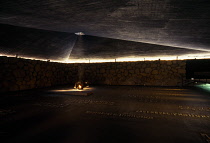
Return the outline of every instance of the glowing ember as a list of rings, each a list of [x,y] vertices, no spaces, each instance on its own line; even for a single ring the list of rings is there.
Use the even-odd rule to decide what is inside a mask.
[[[82,85],[78,85],[77,89],[82,90],[82,88],[83,90]]]
[[[81,90],[85,87],[84,86],[83,82],[76,82],[74,88],[79,89],[77,90]]]

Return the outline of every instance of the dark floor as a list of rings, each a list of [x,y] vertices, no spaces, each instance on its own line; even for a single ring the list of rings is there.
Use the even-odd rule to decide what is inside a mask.
[[[123,86],[97,86],[88,88],[83,91],[77,91],[72,88],[68,88],[64,87],[59,90],[51,89],[19,92],[5,96],[1,94],[0,101],[0,142],[23,143],[55,142],[64,143],[122,143],[120,142],[134,143],[210,143],[210,96],[200,91],[193,89],[174,88],[162,87],[161,88],[155,87]],[[82,96],[88,92],[94,93],[88,96]]]

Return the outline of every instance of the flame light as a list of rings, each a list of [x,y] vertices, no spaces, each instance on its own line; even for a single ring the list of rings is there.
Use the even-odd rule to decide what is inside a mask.
[[[84,89],[83,88],[83,86],[82,85],[78,85],[77,89],[80,90]]]

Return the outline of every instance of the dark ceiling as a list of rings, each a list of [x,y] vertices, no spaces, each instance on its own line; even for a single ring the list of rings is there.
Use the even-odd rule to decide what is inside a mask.
[[[71,33],[53,31],[22,27],[8,25],[6,24],[0,24],[0,54],[11,56],[16,56],[25,58],[36,59],[71,62],[89,62],[90,59],[91,62],[104,60],[106,61],[121,61],[140,60],[147,60],[153,58],[157,59],[161,59],[164,57],[169,57],[175,59],[183,57],[185,58],[189,57],[194,58],[201,55],[204,56],[210,56],[206,51],[200,50],[181,48],[166,46],[145,43],[115,39],[100,37],[85,35],[79,36],[75,34]]]
[[[79,36],[76,43],[73,48],[69,57],[69,59],[74,61],[78,61],[82,60],[88,62],[88,60],[93,61],[100,60],[101,62],[104,58],[107,61],[118,61],[141,60],[150,60],[151,58],[156,60],[161,59],[163,59],[167,57],[171,59],[184,58],[190,58],[190,56],[195,55],[206,55],[206,52],[199,50],[188,49],[184,48],[180,48],[165,46],[156,45],[152,44],[137,42],[121,40],[115,40],[108,38],[104,38],[92,36],[88,36],[84,35],[85,36]]]
[[[77,37],[75,34],[69,33],[51,31],[35,29],[31,28],[20,27],[2,24],[0,24],[0,55],[1,53],[4,55],[11,56],[9,55],[14,56],[18,55],[20,57],[36,59],[46,59],[62,61],[68,59],[73,47],[74,47]]]
[[[76,32],[83,32],[87,35],[89,35],[123,40],[155,44],[160,45],[199,50],[210,51],[210,0],[35,0],[1,0],[0,5],[0,23],[18,26],[49,30],[63,32],[75,33]]]

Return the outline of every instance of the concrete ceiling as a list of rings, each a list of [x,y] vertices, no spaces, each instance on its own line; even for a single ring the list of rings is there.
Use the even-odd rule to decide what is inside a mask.
[[[74,33],[81,31],[88,35],[133,41],[141,42],[185,48],[194,49],[210,50],[210,4],[209,0],[35,0],[2,0],[0,3],[0,23],[26,27],[66,32]]]
[[[43,30],[14,26],[2,24],[0,24],[0,55],[11,56],[16,56],[24,58],[34,59],[38,59],[62,61],[68,59],[77,39],[77,35],[70,33]]]
[[[200,58],[197,56],[203,55],[207,56],[206,52],[199,50],[171,47],[167,46],[163,46],[145,43],[129,41],[121,40],[114,40],[109,38],[105,38],[83,35],[85,36],[79,36],[70,54],[69,59],[70,62],[87,62],[91,61],[89,62],[106,61],[115,62],[115,60],[118,61],[128,61],[149,60],[168,59],[173,60],[171,59]]]
[[[128,61],[151,60],[151,58],[155,60],[168,58],[166,59],[201,58],[208,56],[210,57],[210,53],[200,50],[181,48],[150,44],[138,42],[122,40],[100,37],[85,35],[79,36],[75,34],[71,33],[52,31],[30,28],[14,26],[9,25],[5,24],[0,24],[0,55],[2,54],[8,56],[16,56],[24,58],[34,59],[49,60],[64,62],[99,62],[103,61],[105,62],[124,61]]]

